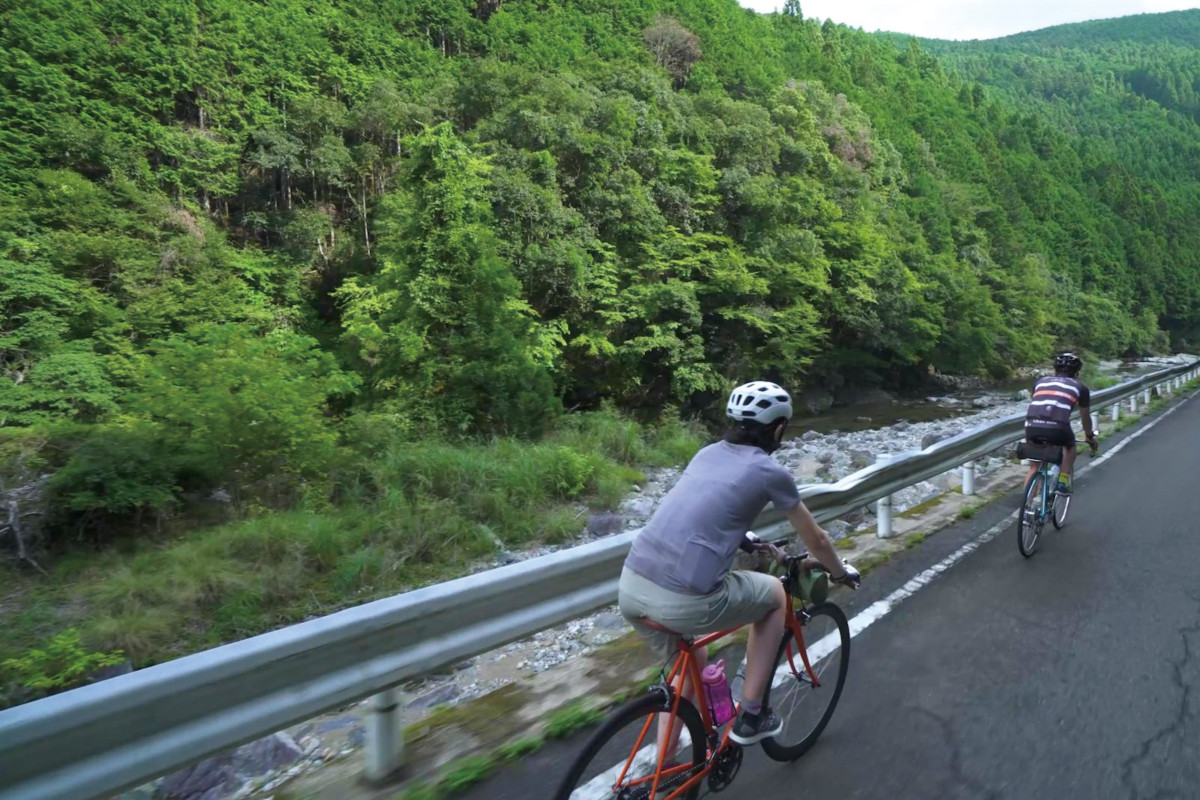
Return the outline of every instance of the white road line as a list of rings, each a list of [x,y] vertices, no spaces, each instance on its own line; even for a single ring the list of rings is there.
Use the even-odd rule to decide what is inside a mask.
[[[849,620],[849,630],[851,639],[883,618],[897,606],[1002,532],[1010,529],[1018,514],[1019,508],[945,558],[921,572],[884,598],[872,604]],[[1171,408],[1086,465],[1076,470],[1076,476],[1082,476],[1105,462],[1131,442],[1146,433],[1184,405],[1190,398],[1185,398],[1183,402]],[[612,783],[623,764],[619,764],[573,791],[571,800],[599,800],[610,795]],[[814,666],[837,648],[837,633],[831,633],[809,646],[810,661]],[[649,764],[654,748],[652,744],[644,747],[636,758],[639,764]],[[773,687],[779,685],[790,671],[790,666],[779,667],[773,680]]]

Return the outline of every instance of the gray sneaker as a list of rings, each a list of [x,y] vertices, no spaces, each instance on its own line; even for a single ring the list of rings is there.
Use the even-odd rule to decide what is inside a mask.
[[[739,715],[734,723],[730,732],[730,739],[740,745],[747,746],[777,735],[783,731],[783,720],[772,712],[769,708],[763,708],[759,714],[753,715],[743,711]]]

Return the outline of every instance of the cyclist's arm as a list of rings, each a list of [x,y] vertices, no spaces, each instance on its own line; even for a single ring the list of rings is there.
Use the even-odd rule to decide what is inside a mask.
[[[1086,406],[1080,406],[1080,414],[1085,438],[1089,441],[1093,440],[1095,436],[1092,419],[1090,413],[1090,408]]]
[[[811,555],[830,571],[831,578],[838,579],[845,576],[845,569],[827,533],[817,523],[802,501],[801,502],[786,512],[787,517]]]

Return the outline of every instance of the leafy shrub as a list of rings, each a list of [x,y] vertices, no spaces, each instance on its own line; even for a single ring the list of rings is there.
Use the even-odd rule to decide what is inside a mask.
[[[90,514],[122,515],[150,509],[163,509],[176,499],[178,487],[176,475],[180,465],[178,456],[165,445],[160,428],[152,424],[135,422],[125,425],[95,427],[75,446],[68,462],[52,476],[50,487],[59,506],[66,511]]]
[[[229,480],[235,491],[280,474],[297,476],[321,474],[335,454],[336,432],[324,415],[329,395],[354,392],[358,381],[338,370],[331,355],[320,351],[315,340],[286,331],[274,331],[262,337],[245,325],[206,325],[157,343],[155,356],[147,360],[142,385],[130,403],[133,414],[159,423],[165,441],[181,455],[188,467],[215,485]]]
[[[83,646],[79,632],[75,629],[67,629],[52,638],[43,649],[33,649],[23,656],[6,660],[2,665],[24,688],[39,692],[52,693],[72,688],[83,683],[90,674],[101,668],[120,664],[124,659],[124,654],[118,651],[105,653],[88,651]]]

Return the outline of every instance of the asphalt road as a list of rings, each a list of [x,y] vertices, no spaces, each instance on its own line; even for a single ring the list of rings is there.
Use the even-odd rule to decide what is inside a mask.
[[[937,798],[1200,798],[1200,428],[1200,400],[1183,402],[1164,420],[1077,480],[1075,502],[1064,531],[1047,530],[1033,559],[1021,557],[1011,525],[854,638],[847,687],[832,722],[815,748],[792,765],[774,763],[752,748],[735,783],[720,795],[733,800],[812,797],[893,800]],[[837,596],[850,616],[998,523],[1017,506],[1015,495],[873,572],[862,592]],[[531,800],[547,797],[582,740],[578,738],[549,748],[469,792],[470,799]]]

